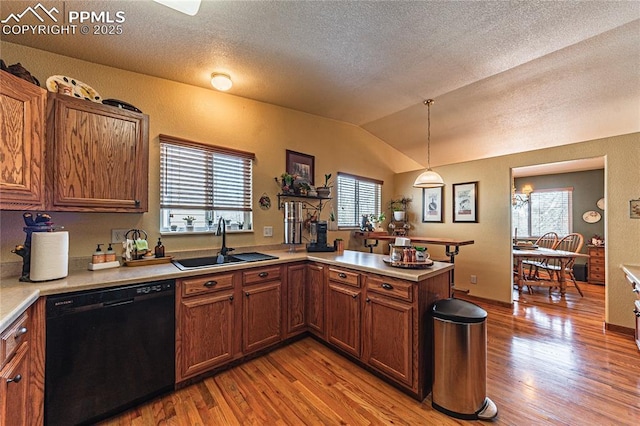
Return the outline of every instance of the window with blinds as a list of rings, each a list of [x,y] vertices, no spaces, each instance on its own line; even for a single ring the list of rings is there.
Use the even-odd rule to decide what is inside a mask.
[[[360,227],[362,216],[373,214],[378,215],[381,210],[381,190],[383,182],[378,180],[351,175],[339,172],[337,178],[337,219],[339,227]]]
[[[205,231],[215,229],[220,218],[225,219],[228,231],[241,230],[250,230],[252,221],[252,169],[254,154],[225,148],[200,144],[172,137],[160,135],[160,189],[161,231]],[[187,218],[193,218],[192,225],[188,227]]]
[[[561,236],[567,235],[572,232],[572,196],[573,188],[564,188],[560,189],[537,190],[529,194],[529,200],[526,208],[512,209],[512,226],[517,229],[517,236],[523,236],[538,237],[548,232],[554,232]]]

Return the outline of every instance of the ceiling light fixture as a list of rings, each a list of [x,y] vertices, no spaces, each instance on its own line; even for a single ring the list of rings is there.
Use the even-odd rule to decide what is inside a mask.
[[[152,0],[155,2],[163,5],[183,13],[192,16],[196,15],[198,13],[201,2],[201,0]]]
[[[231,88],[233,84],[231,79],[229,75],[221,73],[213,73],[211,77],[211,83],[214,88],[221,91],[226,91]]]
[[[431,170],[430,163],[430,108],[434,101],[433,99],[429,99],[422,102],[428,107],[428,122],[427,145],[427,153],[428,165],[427,169],[417,177],[412,187],[423,188],[429,188],[440,187],[444,186],[444,182],[442,177],[436,172]]]
[[[515,180],[512,175],[512,206],[517,209],[524,207],[529,201],[529,195],[533,190],[532,186],[528,184],[523,186],[521,193],[516,193]]]

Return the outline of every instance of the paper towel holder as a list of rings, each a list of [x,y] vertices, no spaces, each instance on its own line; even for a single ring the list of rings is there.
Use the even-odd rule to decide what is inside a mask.
[[[18,281],[27,282],[31,282],[30,276],[31,262],[31,250],[32,236],[33,232],[51,232],[55,230],[50,214],[44,213],[38,213],[34,216],[31,212],[26,212],[22,214],[26,226],[23,229],[26,234],[24,245],[16,245],[14,249],[10,251],[16,254],[23,258],[23,264],[22,273]]]

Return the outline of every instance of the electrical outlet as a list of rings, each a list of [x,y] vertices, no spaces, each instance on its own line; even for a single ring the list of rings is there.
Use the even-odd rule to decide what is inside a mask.
[[[126,233],[129,229],[112,229],[111,232],[111,243],[120,243],[125,241],[126,239],[125,235]]]
[[[475,275],[471,275],[470,278],[470,283],[473,284],[477,284],[477,276]]]
[[[273,237],[273,227],[271,226],[264,226],[263,229],[263,236],[266,237]]]

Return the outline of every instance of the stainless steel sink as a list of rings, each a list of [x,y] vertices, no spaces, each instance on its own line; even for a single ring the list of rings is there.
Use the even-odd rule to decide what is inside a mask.
[[[278,257],[255,252],[248,253],[240,253],[235,255],[219,256],[214,256],[191,258],[176,260],[171,262],[181,270],[188,270],[192,269],[214,267],[236,263],[243,263],[274,259],[278,259]]]

